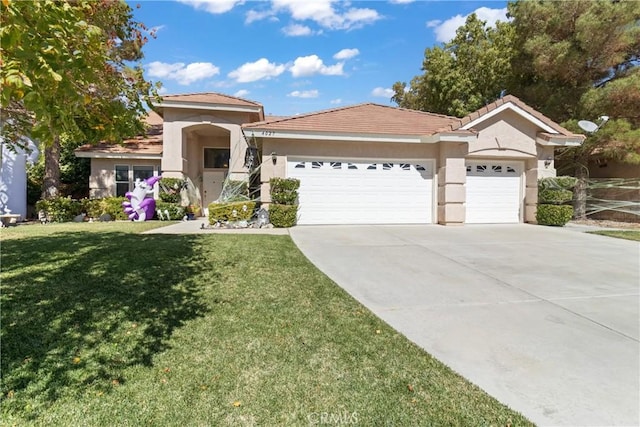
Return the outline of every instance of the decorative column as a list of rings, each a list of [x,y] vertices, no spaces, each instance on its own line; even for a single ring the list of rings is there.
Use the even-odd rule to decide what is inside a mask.
[[[440,152],[437,177],[438,179],[438,223],[444,225],[462,225],[465,221],[465,209],[466,191],[465,187],[466,179],[466,173],[465,156],[467,152],[467,143],[462,143],[453,142],[449,143],[440,143]]]
[[[529,159],[525,162],[525,179],[524,222],[537,224],[536,215],[538,200],[538,179],[556,176],[556,170],[554,166],[554,148],[549,146],[543,146],[537,145],[537,158]]]

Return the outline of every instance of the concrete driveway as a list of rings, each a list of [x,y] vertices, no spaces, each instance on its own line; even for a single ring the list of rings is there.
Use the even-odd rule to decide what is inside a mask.
[[[432,226],[307,226],[290,229],[290,234],[297,245],[312,262],[354,297],[395,328],[456,371],[501,401],[541,425],[640,425],[640,356],[639,329],[640,245],[635,242],[581,233],[574,230],[520,224],[452,227]]]

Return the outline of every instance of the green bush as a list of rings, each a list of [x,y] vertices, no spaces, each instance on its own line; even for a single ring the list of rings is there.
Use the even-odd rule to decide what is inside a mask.
[[[159,209],[165,216],[168,211],[169,218],[164,219],[177,220],[181,220],[185,216],[186,212],[185,208],[175,203],[171,203],[160,200],[156,200],[156,214],[155,219],[159,219],[159,215],[158,217],[157,212]]]
[[[224,183],[223,187],[222,192],[219,198],[221,204],[235,202],[244,201],[249,200],[248,183],[249,182],[237,180],[229,180]]]
[[[270,221],[273,226],[277,228],[287,228],[295,226],[297,222],[298,205],[288,205],[270,204],[269,209],[269,215]]]
[[[570,221],[573,215],[573,207],[568,205],[561,205],[541,204],[537,206],[536,219],[539,225],[563,226]]]
[[[53,222],[67,222],[71,221],[82,212],[83,206],[80,201],[74,200],[69,197],[58,197],[46,200],[40,200],[36,202],[36,211],[45,211],[49,218]]]
[[[256,202],[250,201],[240,201],[242,202],[218,203],[211,203],[208,207],[208,211],[209,223],[212,225],[219,221],[247,221],[251,219],[254,213]]]
[[[546,204],[564,204],[571,201],[573,197],[573,193],[568,190],[545,189],[538,192],[538,197],[539,203]]]
[[[161,201],[169,203],[179,203],[181,200],[181,190],[185,185],[185,180],[178,178],[161,178],[159,182],[159,197]]]
[[[82,210],[87,213],[88,216],[92,218],[97,219],[106,214],[110,215],[113,220],[128,220],[128,216],[124,212],[122,203],[128,199],[121,197],[108,197],[110,198],[96,199],[83,199],[80,201],[82,205]]]
[[[298,195],[298,190],[301,182],[297,179],[290,178],[286,179],[280,178],[270,178],[270,189],[271,199],[273,203],[283,205],[294,205],[297,203]]]
[[[181,195],[179,193],[167,192],[163,191],[159,192],[159,197],[161,201],[168,203],[180,203],[181,199]]]
[[[577,180],[575,177],[567,176],[560,176],[558,177],[551,177],[543,178],[538,181],[538,187],[540,191],[549,189],[556,190],[569,190],[575,187]]]

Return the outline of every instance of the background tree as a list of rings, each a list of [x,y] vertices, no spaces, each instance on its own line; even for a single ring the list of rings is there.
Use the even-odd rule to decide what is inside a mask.
[[[640,1],[598,1],[570,1],[566,2],[542,1],[537,2],[521,1],[510,3],[508,8],[515,31],[514,50],[518,54],[513,57],[509,90],[529,104],[572,130],[582,132],[576,124],[579,119],[597,120],[599,116],[608,116],[612,119],[596,133],[589,136],[581,146],[558,151],[559,163],[579,179],[575,192],[575,217],[584,218],[586,214],[586,184],[588,160],[594,155],[629,163],[640,163],[640,10]]]
[[[394,86],[395,95],[392,99],[403,107],[462,116],[496,99],[504,88],[544,114],[574,131],[581,132],[576,122],[581,119],[596,121],[602,115],[610,116],[611,120],[594,135],[589,135],[582,146],[558,150],[558,161],[579,179],[575,192],[575,210],[577,218],[585,216],[587,162],[595,155],[628,163],[640,163],[640,16],[640,2],[631,0],[625,1],[596,0],[588,1],[540,1],[515,1],[508,4],[509,23],[498,23],[495,29],[488,28],[472,14],[458,30],[454,39],[440,47],[426,49],[422,75],[414,77],[408,90],[405,83],[397,82]]]
[[[402,107],[462,117],[497,98],[506,85],[509,76],[513,31],[511,25],[498,23],[496,28],[490,28],[474,14],[470,14],[464,25],[457,29],[455,38],[444,45],[426,49],[422,69],[425,73],[413,78],[408,89],[405,82],[397,82],[393,85],[394,95],[391,99]]]
[[[116,142],[144,131],[139,118],[155,92],[151,84],[145,81],[139,61],[142,57],[142,47],[147,40],[145,25],[133,20],[131,8],[124,1],[110,0],[43,1],[33,2],[2,0],[0,31],[1,100],[2,106],[3,138],[6,144],[21,145],[21,136],[28,135],[44,144],[44,169],[43,198],[56,197],[60,184],[60,154],[64,141],[82,141],[92,143],[104,140]]]

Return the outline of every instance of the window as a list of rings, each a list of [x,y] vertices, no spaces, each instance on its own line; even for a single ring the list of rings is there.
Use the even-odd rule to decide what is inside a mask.
[[[137,179],[144,180],[153,176],[153,166],[133,166],[133,180],[134,184]]]
[[[129,191],[129,165],[116,165],[115,168],[116,193],[116,197],[124,197],[125,193]]]
[[[219,168],[228,168],[230,160],[230,150],[221,148],[204,148],[204,168],[208,169]]]
[[[133,190],[136,179],[144,180],[153,176],[154,176],[154,167],[150,166],[134,165],[136,166],[122,165],[115,165],[116,197],[124,197],[127,192]]]

